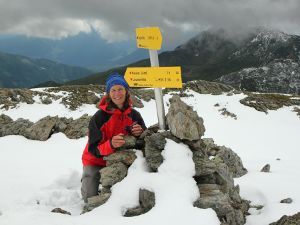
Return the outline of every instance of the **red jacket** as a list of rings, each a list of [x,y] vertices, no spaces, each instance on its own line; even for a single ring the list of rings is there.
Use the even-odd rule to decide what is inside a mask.
[[[124,135],[128,135],[128,130],[127,132],[126,127],[132,125],[134,121],[141,125],[144,130],[146,127],[140,113],[135,110],[130,106],[126,109],[122,111],[118,109],[108,110],[107,107],[106,97],[103,97],[99,105],[99,109],[91,119],[89,124],[88,141],[85,147],[82,157],[82,161],[84,166],[90,165],[99,166],[106,166],[106,163],[102,156],[105,156],[114,153],[115,149],[111,145],[111,138],[116,135],[123,133]]]

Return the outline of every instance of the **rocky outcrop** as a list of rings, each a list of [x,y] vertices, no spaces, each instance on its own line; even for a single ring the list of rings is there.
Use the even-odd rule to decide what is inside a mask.
[[[271,223],[270,225],[300,225],[300,212],[299,212],[291,216],[283,215],[285,216],[283,216],[276,222]]]
[[[261,111],[267,113],[268,110],[276,110],[284,106],[289,106],[296,105],[300,106],[300,98],[286,95],[274,94],[261,94],[247,93],[248,96],[245,98],[240,100],[240,103],[250,107],[252,107],[259,111]]]
[[[190,81],[183,85],[183,90],[192,90],[198,93],[203,94],[208,94],[219,95],[223,93],[229,92],[236,91],[232,86],[224,84],[218,82],[214,82],[202,80],[196,80],[194,81]]]
[[[31,90],[23,89],[0,89],[0,105],[2,105],[2,109],[3,108],[7,110],[10,107],[15,107],[17,103],[23,102],[28,104],[32,104],[34,102],[33,97],[33,93]]]
[[[222,76],[217,80],[221,82],[239,89],[253,92],[276,93],[296,94],[300,96],[300,66],[299,62],[288,59],[277,59],[263,66],[259,67],[255,67],[243,69],[237,72],[232,73]]]
[[[31,127],[35,123],[33,123],[28,120],[23,119],[21,118],[14,121],[9,117],[3,114],[1,114],[0,117],[0,124],[1,122],[0,131],[0,137],[6,136],[9,135],[21,135],[25,137],[27,137],[27,129]]]
[[[48,139],[54,133],[61,132],[65,134],[68,138],[75,139],[86,136],[88,129],[88,124],[91,117],[86,114],[76,120],[64,118],[54,117],[47,116],[34,123],[28,120],[22,119],[18,119],[14,121],[9,117],[2,114],[0,117],[0,125],[1,123],[0,132],[0,137],[8,135],[21,135],[29,139],[36,140],[44,141]]]
[[[7,110],[10,108],[14,108],[19,104],[21,103],[32,104],[35,102],[34,98],[35,96],[39,98],[40,102],[44,104],[49,104],[53,101],[51,100],[56,100],[60,97],[49,93],[37,91],[33,91],[28,89],[1,89],[0,87],[0,102],[1,108]]]
[[[32,104],[36,102],[40,104],[51,104],[52,102],[60,99],[62,104],[67,108],[71,110],[76,110],[84,104],[93,104],[97,106],[100,100],[104,95],[105,91],[105,85],[72,85],[70,86],[64,86],[52,88],[46,88],[42,91],[38,91],[35,89],[30,90],[28,89],[6,89],[0,88],[0,104],[1,108],[7,110],[16,107],[18,104],[23,103]],[[141,99],[148,101],[154,99],[154,95],[153,91],[149,90],[133,90],[131,95],[133,106],[138,108],[142,108],[143,106]]]

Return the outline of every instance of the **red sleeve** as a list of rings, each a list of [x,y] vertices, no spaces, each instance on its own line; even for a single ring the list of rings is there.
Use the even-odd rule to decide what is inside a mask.
[[[113,153],[114,153],[114,149],[112,147],[110,143],[110,140],[108,140],[103,143],[99,143],[99,145],[97,146],[100,153],[100,154],[104,156],[109,155]]]

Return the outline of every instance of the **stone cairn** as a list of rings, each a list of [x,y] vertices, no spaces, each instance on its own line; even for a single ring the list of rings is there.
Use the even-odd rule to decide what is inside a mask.
[[[126,145],[119,151],[106,157],[107,163],[107,167],[100,170],[101,177],[100,180],[102,187],[99,195],[88,199],[88,203],[84,207],[83,213],[87,212],[105,203],[109,198],[111,194],[110,188],[116,183],[119,182],[126,177],[128,168],[134,161],[136,157],[133,149],[141,149],[145,158],[147,165],[152,172],[157,172],[158,167],[163,163],[162,151],[164,150],[167,138],[179,143],[183,143],[189,146],[193,154],[193,160],[195,164],[195,174],[194,178],[199,189],[200,197],[194,202],[194,206],[200,208],[212,208],[216,213],[222,225],[234,225],[245,224],[250,202],[242,199],[239,194],[239,186],[234,186],[233,178],[242,176],[247,173],[239,156],[230,149],[223,146],[217,146],[212,139],[201,139],[205,131],[203,121],[192,108],[181,101],[179,96],[175,95],[169,100],[171,104],[166,118],[169,129],[170,130],[158,133],[158,126],[153,126],[144,132],[139,139],[130,136],[126,137]],[[139,194],[139,199],[140,205],[134,208],[128,209],[123,216],[136,216],[148,212],[155,204],[155,193],[144,189],[140,189]]]

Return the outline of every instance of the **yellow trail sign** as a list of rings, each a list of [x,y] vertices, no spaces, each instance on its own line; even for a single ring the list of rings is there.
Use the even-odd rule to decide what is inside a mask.
[[[124,78],[126,80],[130,87],[144,87],[161,88],[165,87],[166,88],[182,88],[181,67],[177,66],[179,67],[128,67],[126,70]]]
[[[148,49],[157,50],[161,49],[162,41],[162,36],[159,27],[147,27],[143,28],[136,28],[136,32],[137,46],[139,48],[144,48]]]

